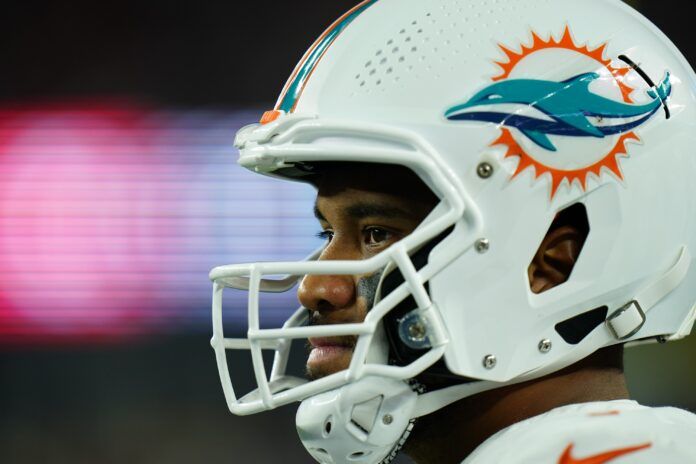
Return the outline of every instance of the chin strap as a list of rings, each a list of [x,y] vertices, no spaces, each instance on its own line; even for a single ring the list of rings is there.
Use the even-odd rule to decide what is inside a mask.
[[[619,340],[625,340],[633,336],[641,329],[645,322],[647,312],[683,282],[691,263],[691,256],[685,246],[680,249],[679,256],[675,264],[664,274],[639,292],[632,301],[612,313],[606,322],[612,333]],[[598,347],[589,344],[575,350],[572,357],[566,359],[562,365],[553,365],[534,370],[507,382],[480,381],[456,385],[419,395],[415,410],[415,417],[421,417],[429,414],[460,400],[482,392],[539,378],[575,363],[589,355]],[[696,312],[690,317],[696,320]]]
[[[419,395],[414,413],[416,418],[430,414],[455,402],[473,395],[496,388],[519,382],[518,380],[505,383],[486,381],[477,381],[451,386],[425,393]]]
[[[606,320],[606,324],[616,339],[622,341],[626,340],[637,334],[646,322],[646,313],[667,295],[680,285],[689,270],[691,258],[688,250],[685,246],[681,248],[679,256],[676,262],[665,274],[642,290],[632,300],[613,312]]]
[[[299,406],[296,420],[298,431],[305,447],[320,463],[346,464],[359,463],[390,463],[405,444],[415,425],[416,419],[434,412],[462,399],[482,392],[539,378],[575,363],[605,345],[608,340],[605,334],[594,338],[594,342],[579,345],[560,362],[533,370],[506,382],[480,381],[465,383],[427,392],[415,380],[407,384],[402,381],[383,377],[365,377],[352,384],[308,398]],[[627,339],[636,334],[645,323],[645,314],[682,282],[690,266],[691,258],[686,247],[682,247],[677,261],[668,271],[641,290],[630,303],[613,312],[606,323],[619,341]]]

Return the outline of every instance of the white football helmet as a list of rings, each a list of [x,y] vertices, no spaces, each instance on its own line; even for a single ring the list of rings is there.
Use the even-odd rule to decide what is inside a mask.
[[[374,463],[390,461],[410,430],[412,420],[474,393],[540,377],[572,364],[605,346],[628,342],[678,339],[690,333],[696,314],[696,273],[691,254],[696,248],[696,75],[681,53],[653,24],[619,0],[365,0],[334,23],[307,52],[284,88],[275,109],[237,134],[241,165],[255,172],[300,181],[310,178],[314,162],[390,163],[410,168],[438,196],[440,202],[414,233],[366,261],[316,261],[319,251],[302,262],[240,264],[217,267],[209,273],[213,283],[213,344],[228,407],[242,416],[302,400],[297,419],[299,434],[310,453],[321,463]],[[301,308],[279,329],[260,329],[259,292],[287,292],[305,275],[369,274],[385,269],[377,301],[363,323],[307,327],[307,309]],[[530,290],[527,269],[555,216],[570,207],[582,207],[590,230],[569,281],[539,295]],[[286,374],[291,342],[298,338],[356,335],[358,340],[349,369],[312,381]],[[248,290],[248,331],[245,339],[226,338],[223,332],[222,293],[226,287]],[[228,349],[250,349],[258,388],[240,399],[234,392],[225,355]],[[411,387],[409,380],[442,362],[451,374],[479,380],[425,393]],[[266,373],[261,350],[276,351],[270,377]]]

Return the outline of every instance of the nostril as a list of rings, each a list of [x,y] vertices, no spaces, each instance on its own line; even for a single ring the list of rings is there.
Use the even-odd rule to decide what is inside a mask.
[[[323,299],[318,301],[316,305],[315,310],[319,312],[328,312],[333,310],[334,308],[330,302],[326,300]]]

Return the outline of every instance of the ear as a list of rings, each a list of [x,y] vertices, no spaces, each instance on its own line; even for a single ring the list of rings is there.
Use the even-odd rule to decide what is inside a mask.
[[[532,292],[539,294],[567,281],[574,267],[584,243],[585,234],[572,225],[565,224],[549,230],[532,261],[528,269],[528,276]]]

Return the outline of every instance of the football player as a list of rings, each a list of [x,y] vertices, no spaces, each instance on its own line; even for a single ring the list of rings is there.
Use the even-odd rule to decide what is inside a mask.
[[[621,364],[625,344],[674,341],[689,335],[696,317],[696,269],[692,258],[696,245],[696,75],[675,46],[651,23],[619,0],[428,0],[366,0],[342,16],[309,49],[286,84],[274,109],[236,135],[241,165],[261,174],[310,183],[317,188],[315,211],[326,244],[305,262],[228,265],[213,269],[213,345],[228,406],[234,414],[250,414],[298,401],[297,428],[304,446],[319,463],[388,463],[403,449],[418,463],[696,463],[696,415],[674,408],[648,408],[629,399]],[[260,329],[259,292],[286,292],[296,287],[301,306],[280,329]],[[222,292],[227,287],[249,290],[249,329],[245,339],[227,338],[223,331]],[[235,393],[225,355],[228,349],[250,349],[258,388],[241,398]],[[293,340],[308,339],[307,379],[287,374],[287,365]],[[261,350],[276,351],[268,376]]]

